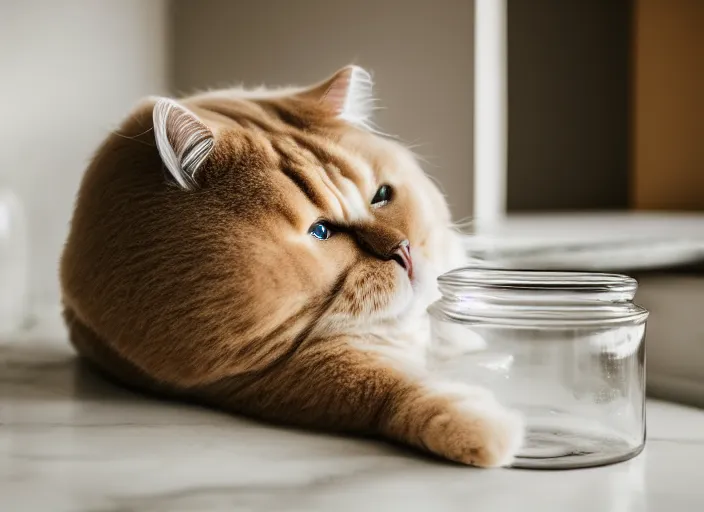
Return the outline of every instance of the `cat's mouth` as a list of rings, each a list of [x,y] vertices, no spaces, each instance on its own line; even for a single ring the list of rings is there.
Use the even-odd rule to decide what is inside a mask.
[[[391,259],[397,262],[401,267],[405,269],[408,275],[409,279],[413,280],[413,263],[411,255],[410,244],[407,240],[402,241],[395,250],[391,257]]]

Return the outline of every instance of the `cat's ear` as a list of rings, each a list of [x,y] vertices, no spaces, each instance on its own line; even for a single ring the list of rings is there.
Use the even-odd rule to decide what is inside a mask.
[[[196,187],[196,173],[210,153],[214,145],[214,136],[212,131],[192,112],[174,100],[166,98],[158,98],[153,109],[153,115],[154,135],[159,153],[164,164],[178,185],[184,189],[190,190]]]
[[[339,118],[365,129],[372,129],[372,114],[374,109],[375,99],[373,95],[373,81],[370,73],[359,66],[351,65],[340,70],[327,80],[307,91],[306,95],[315,97]]]

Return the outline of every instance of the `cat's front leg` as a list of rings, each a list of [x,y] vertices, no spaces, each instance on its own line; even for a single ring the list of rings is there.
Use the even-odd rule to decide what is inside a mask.
[[[391,418],[387,426],[389,434],[393,437],[404,440],[448,459],[463,463],[484,467],[504,466],[510,464],[520,448],[524,437],[523,419],[515,412],[501,405],[488,390],[467,385],[427,380],[417,388]]]
[[[484,467],[501,466],[510,463],[520,446],[523,438],[523,425],[520,417],[497,402],[488,391],[463,385],[437,382],[420,369],[405,369],[377,353],[365,351],[345,340],[317,340],[298,350],[272,368],[245,381],[239,379],[225,380],[207,388],[208,401],[251,415],[282,423],[340,431],[378,434],[426,450],[446,459]]]

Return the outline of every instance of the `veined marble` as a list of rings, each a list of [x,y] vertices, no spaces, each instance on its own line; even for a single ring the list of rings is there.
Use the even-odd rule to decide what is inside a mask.
[[[643,454],[628,462],[594,469],[563,471],[481,470],[449,464],[378,442],[337,437],[273,427],[229,415],[184,404],[162,402],[131,393],[108,383],[80,364],[66,341],[63,326],[53,320],[11,340],[0,341],[0,511],[47,512],[80,511],[103,512],[153,511],[424,511],[599,511],[704,511],[704,411],[652,400],[648,405],[648,444]]]

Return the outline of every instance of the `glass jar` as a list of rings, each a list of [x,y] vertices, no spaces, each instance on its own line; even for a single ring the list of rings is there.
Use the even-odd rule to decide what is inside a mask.
[[[0,336],[9,335],[19,330],[24,323],[26,311],[28,271],[27,255],[27,237],[25,217],[21,202],[15,193],[10,189],[0,187]]]
[[[429,369],[446,378],[491,389],[501,403],[523,413],[527,428],[526,441],[513,466],[527,468],[571,468],[595,466],[627,460],[641,452],[645,441],[645,328],[648,311],[632,303],[637,287],[636,280],[622,275],[572,272],[523,271],[476,268],[460,268],[441,276],[438,281],[442,298],[430,306],[432,341],[429,356]]]

